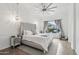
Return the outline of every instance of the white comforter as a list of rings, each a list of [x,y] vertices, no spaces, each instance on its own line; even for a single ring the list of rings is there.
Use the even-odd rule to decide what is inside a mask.
[[[41,45],[44,50],[44,51],[48,51],[48,47],[49,45],[52,41],[52,37],[50,35],[46,37],[45,37],[38,35],[23,35],[23,40],[25,40],[33,42],[37,44]]]

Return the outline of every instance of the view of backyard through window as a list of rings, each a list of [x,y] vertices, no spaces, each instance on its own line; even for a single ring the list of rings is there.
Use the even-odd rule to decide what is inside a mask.
[[[56,33],[60,31],[60,30],[56,23],[54,22],[56,21],[48,21],[47,32],[49,32]]]

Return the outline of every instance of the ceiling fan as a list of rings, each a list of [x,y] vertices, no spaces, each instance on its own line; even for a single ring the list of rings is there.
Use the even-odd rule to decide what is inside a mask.
[[[50,11],[50,12],[54,12],[54,9],[58,7],[57,6],[53,6],[53,3],[41,3],[42,9],[43,12]]]
[[[34,5],[35,9],[34,8],[35,12],[32,14],[35,15],[33,14],[38,15],[39,18],[41,18],[41,20],[51,18],[54,14],[55,11],[57,7],[57,4],[53,3],[39,3],[41,4],[38,3]]]

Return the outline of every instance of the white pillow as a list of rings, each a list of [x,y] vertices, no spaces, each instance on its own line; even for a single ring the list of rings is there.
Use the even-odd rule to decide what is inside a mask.
[[[24,35],[33,35],[33,32],[28,30],[24,30]]]

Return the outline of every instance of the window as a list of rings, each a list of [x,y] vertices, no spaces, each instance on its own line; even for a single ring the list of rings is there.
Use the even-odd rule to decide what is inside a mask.
[[[56,33],[60,31],[60,30],[55,22],[56,21],[48,21],[47,32],[49,32]]]

